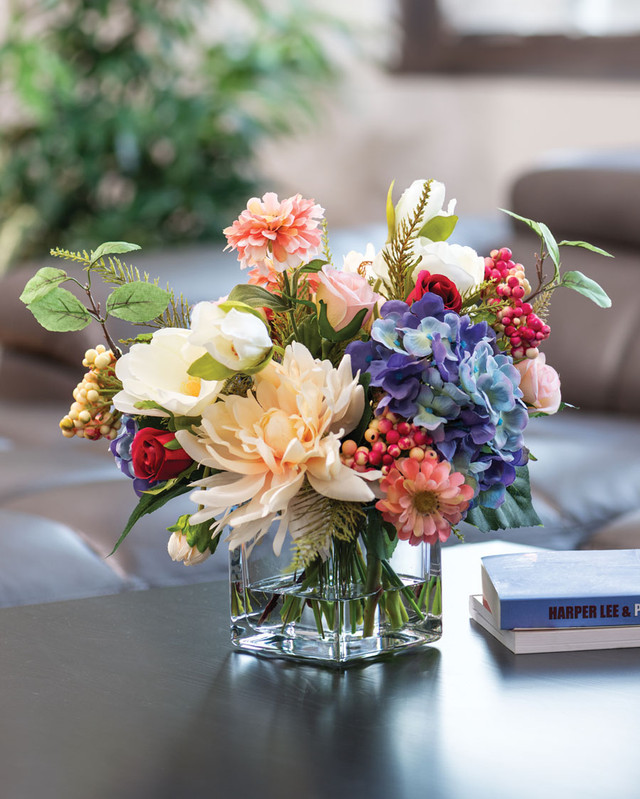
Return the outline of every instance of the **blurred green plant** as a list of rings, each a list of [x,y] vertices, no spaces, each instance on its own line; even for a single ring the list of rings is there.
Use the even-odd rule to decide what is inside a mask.
[[[344,29],[340,22],[303,1],[236,0],[221,7],[226,26],[212,31],[218,20],[218,3],[204,0],[13,0],[8,33],[0,52],[2,93],[18,101],[17,119],[0,127],[0,271],[12,261],[46,251],[53,242],[81,249],[85,242],[126,239],[149,245],[214,238],[259,184],[253,156],[261,139],[291,132],[314,112],[318,90],[334,81],[338,71],[322,35]]]

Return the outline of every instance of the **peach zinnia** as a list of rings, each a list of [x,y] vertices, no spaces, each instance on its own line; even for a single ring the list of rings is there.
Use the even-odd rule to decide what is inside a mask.
[[[252,198],[235,222],[223,231],[228,241],[228,248],[237,249],[242,268],[260,266],[269,258],[273,258],[273,268],[282,272],[287,268],[294,268],[311,259],[318,253],[321,242],[321,230],[317,227],[325,211],[313,200],[305,199],[299,194],[279,202],[276,193],[268,192],[260,199]]]
[[[438,539],[443,542],[449,537],[452,525],[460,522],[473,496],[473,489],[464,483],[464,476],[458,472],[451,472],[451,464],[446,461],[439,462],[426,459],[420,462],[411,458],[404,458],[397,461],[379,485],[386,496],[375,504],[382,513],[384,520],[396,526],[399,538],[416,545],[422,542],[435,543]]]

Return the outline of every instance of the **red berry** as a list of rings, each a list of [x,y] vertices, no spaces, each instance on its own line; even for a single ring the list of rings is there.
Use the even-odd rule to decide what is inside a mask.
[[[386,440],[387,444],[397,444],[400,438],[400,433],[395,429],[390,429],[386,435]]]
[[[499,250],[499,256],[501,260],[503,260],[507,261],[511,260],[513,254],[511,250],[507,247],[504,247]]]

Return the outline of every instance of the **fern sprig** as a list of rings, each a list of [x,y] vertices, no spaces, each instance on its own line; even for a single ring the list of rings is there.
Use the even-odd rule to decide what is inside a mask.
[[[91,259],[90,255],[86,250],[74,252],[57,247],[50,249],[50,255],[59,258],[73,262],[80,263],[84,266],[89,266],[91,263]]]
[[[144,282],[159,285],[158,277],[152,280],[147,272],[141,273],[138,268],[127,264],[116,257],[111,256],[101,259],[94,264],[94,270],[101,276],[105,283],[116,286],[134,282]],[[167,309],[161,314],[144,325],[156,329],[167,327],[189,328],[190,324],[191,307],[182,294],[176,295],[173,289],[167,284],[166,290],[169,295],[169,303]]]
[[[404,300],[407,294],[407,281],[419,260],[414,256],[412,245],[420,230],[422,217],[430,195],[431,181],[426,181],[417,204],[412,213],[401,222],[399,228],[383,252],[383,257],[387,266],[389,275],[389,281],[386,287],[388,299]]]
[[[293,568],[297,570],[305,569],[319,556],[325,559],[328,555],[332,539],[343,541],[351,541],[357,538],[366,517],[361,504],[336,500],[317,493],[306,481],[302,488],[291,503],[289,529],[292,535],[294,547]]]
[[[329,240],[328,225],[326,219],[323,219],[321,225],[322,223],[322,250],[324,259],[331,265],[332,263],[332,254],[330,249]]]

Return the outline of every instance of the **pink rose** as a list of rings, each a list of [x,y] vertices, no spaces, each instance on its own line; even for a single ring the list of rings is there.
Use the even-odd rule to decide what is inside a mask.
[[[536,411],[548,414],[553,414],[557,412],[561,402],[560,379],[558,374],[551,366],[547,365],[544,353],[539,353],[536,358],[523,360],[515,364],[521,375],[520,387],[523,393],[523,399],[531,408],[531,412]]]
[[[367,323],[371,317],[373,308],[380,297],[371,287],[365,277],[356,273],[342,272],[332,268],[325,266],[318,272],[319,284],[316,294],[316,301],[319,305],[322,300],[327,306],[327,318],[332,327],[336,330],[342,329],[365,307],[368,311],[363,321],[363,325]]]

